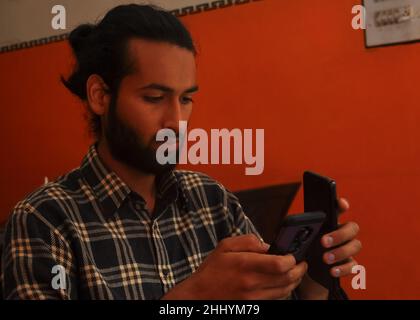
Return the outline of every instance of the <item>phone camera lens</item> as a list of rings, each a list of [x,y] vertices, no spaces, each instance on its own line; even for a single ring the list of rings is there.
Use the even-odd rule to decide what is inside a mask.
[[[304,242],[309,239],[309,238],[312,233],[312,228],[308,227],[305,227],[301,229],[297,235],[297,240],[298,238],[300,242]]]

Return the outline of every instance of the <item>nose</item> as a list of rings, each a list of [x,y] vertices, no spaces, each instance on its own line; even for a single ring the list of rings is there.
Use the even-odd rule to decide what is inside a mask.
[[[182,121],[182,106],[179,100],[177,99],[171,99],[171,101],[166,109],[163,121],[163,128],[165,128],[173,130],[176,134],[178,137],[179,131],[179,121]]]

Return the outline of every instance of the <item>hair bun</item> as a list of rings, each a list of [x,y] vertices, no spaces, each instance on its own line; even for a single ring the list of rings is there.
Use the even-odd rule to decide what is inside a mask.
[[[84,24],[79,26],[72,31],[69,36],[69,41],[71,46],[75,53],[79,52],[85,45],[87,42],[87,40],[93,31],[95,27],[91,24]]]

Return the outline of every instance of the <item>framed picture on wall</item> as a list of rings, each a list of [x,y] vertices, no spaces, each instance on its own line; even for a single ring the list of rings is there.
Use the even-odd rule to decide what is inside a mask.
[[[363,5],[365,9],[365,21],[366,25],[365,34],[365,45],[367,48],[415,42],[420,41],[420,0],[364,0]]]

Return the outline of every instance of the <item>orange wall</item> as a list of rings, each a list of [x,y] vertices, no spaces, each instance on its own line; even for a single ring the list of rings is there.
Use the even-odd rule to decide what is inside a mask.
[[[191,127],[216,128],[265,128],[265,172],[259,176],[244,176],[244,166],[188,166],[193,169],[207,172],[233,190],[299,180],[304,169],[313,169],[337,179],[340,194],[351,201],[351,210],[343,220],[355,219],[362,228],[360,237],[365,247],[357,260],[367,269],[367,291],[351,290],[350,277],[342,282],[352,298],[420,299],[420,257],[416,255],[419,230],[420,169],[417,165],[420,159],[420,131],[416,125],[420,116],[420,91],[416,89],[420,65],[420,44],[371,49],[364,49],[363,32],[351,29],[351,7],[359,2],[355,0],[325,1],[318,4],[310,0],[289,1],[266,0],[183,18],[191,30],[200,50],[198,75],[201,91],[197,97]],[[0,218],[5,219],[13,205],[28,192],[43,183],[44,176],[54,177],[78,165],[89,143],[82,116],[84,108],[59,84],[59,75],[68,73],[71,65],[70,52],[65,41],[44,46],[0,55],[0,97],[3,105],[0,130],[3,143],[0,192]],[[293,213],[302,210],[302,196],[301,192],[292,206]]]

